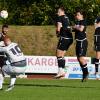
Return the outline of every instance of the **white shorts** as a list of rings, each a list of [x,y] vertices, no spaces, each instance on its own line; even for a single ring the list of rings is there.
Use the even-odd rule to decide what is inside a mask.
[[[18,67],[9,65],[5,65],[2,67],[2,71],[6,74],[11,75],[17,75],[24,74],[26,69],[26,65],[25,67]]]

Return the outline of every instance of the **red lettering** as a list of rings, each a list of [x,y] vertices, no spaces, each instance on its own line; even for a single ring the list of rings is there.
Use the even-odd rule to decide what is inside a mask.
[[[55,66],[58,66],[57,59],[55,59]]]
[[[47,60],[46,58],[42,58],[42,64],[43,66],[47,66],[47,62],[46,64]]]
[[[30,59],[29,57],[27,60],[28,61],[28,65],[34,65],[33,62],[33,58]]]
[[[54,62],[52,58],[51,57],[48,61],[48,65],[51,66],[55,65],[54,64]]]
[[[40,62],[38,57],[35,62],[35,65],[40,65]]]
[[[68,62],[77,62],[77,59],[68,59]]]

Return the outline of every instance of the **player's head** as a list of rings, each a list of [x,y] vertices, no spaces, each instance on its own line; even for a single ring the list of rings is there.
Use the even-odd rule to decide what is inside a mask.
[[[2,27],[2,33],[5,34],[8,32],[8,25],[6,24],[5,23]]]
[[[5,36],[4,38],[4,42],[5,46],[7,46],[11,44],[11,42],[10,38],[9,38]]]
[[[77,9],[75,13],[75,17],[77,20],[81,20],[84,19],[84,12],[82,10],[78,9],[78,11]]]
[[[58,17],[59,16],[65,15],[65,11],[63,7],[59,7],[61,8],[58,8],[57,15],[58,13]]]

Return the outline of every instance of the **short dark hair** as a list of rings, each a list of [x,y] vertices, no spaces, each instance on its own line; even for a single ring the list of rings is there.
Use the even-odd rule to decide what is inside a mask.
[[[65,11],[65,9],[66,8],[62,7],[57,8],[63,11]]]
[[[84,11],[80,8],[76,8],[75,13],[76,15],[76,13],[80,13],[80,14],[84,16],[82,17],[86,17],[86,15]]]
[[[8,26],[9,25],[5,24],[3,25],[2,26],[2,30],[4,28],[8,28]]]

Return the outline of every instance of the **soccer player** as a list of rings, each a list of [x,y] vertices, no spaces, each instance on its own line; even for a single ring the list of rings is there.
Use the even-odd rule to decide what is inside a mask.
[[[17,43],[12,43],[10,39],[6,37],[4,39],[5,47],[0,47],[0,52],[5,52],[7,56],[8,60],[10,63],[10,64],[5,65],[2,67],[2,71],[7,74],[10,75],[11,79],[10,84],[7,90],[8,91],[12,90],[14,87],[15,82],[16,80],[16,76],[24,73],[26,69],[26,60],[24,56]],[[3,81],[2,78],[0,81]]]
[[[65,76],[64,67],[65,69],[65,61],[64,56],[66,52],[70,46],[73,42],[73,39],[70,27],[70,24],[68,16],[65,14],[65,11],[63,7],[60,7],[58,10],[58,17],[56,23],[56,34],[58,38],[59,36],[59,41],[57,47],[56,53],[58,64],[58,72],[56,76],[54,77],[56,78],[60,78]]]
[[[5,37],[8,31],[8,25],[4,24],[2,27],[2,32],[0,34],[0,47],[4,46],[3,37]],[[5,62],[5,56],[4,52],[0,52],[0,78],[3,80],[2,65],[3,66]],[[0,86],[0,91],[2,88],[2,84]],[[0,81],[1,84],[2,82],[2,81]]]
[[[88,72],[87,63],[85,59],[86,54],[88,45],[86,34],[86,20],[84,19],[84,15],[82,11],[83,10],[77,10],[76,12],[75,19],[77,20],[75,24],[75,26],[73,26],[73,28],[75,32],[76,46],[76,52],[77,58],[81,67],[83,74],[82,83],[84,80],[85,82],[88,76]]]
[[[100,78],[98,72],[99,63],[100,57],[100,16],[96,18],[95,23],[95,27],[94,40],[95,49],[96,53],[95,64],[95,71],[96,79],[99,80],[100,80]]]

